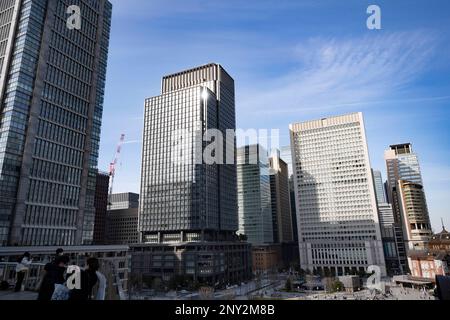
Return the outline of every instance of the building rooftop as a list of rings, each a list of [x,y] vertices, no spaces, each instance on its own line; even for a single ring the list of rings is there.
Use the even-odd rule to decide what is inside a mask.
[[[445,228],[445,226],[443,226],[443,228],[442,232],[439,233],[432,236],[432,240],[449,241],[450,241],[450,234]]]

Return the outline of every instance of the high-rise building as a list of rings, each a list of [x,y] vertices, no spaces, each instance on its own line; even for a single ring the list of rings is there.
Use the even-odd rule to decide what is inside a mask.
[[[141,190],[139,209],[139,230],[142,243],[134,248],[133,266],[142,273],[165,280],[177,274],[192,276],[193,280],[211,284],[242,281],[251,275],[251,256],[249,244],[237,240],[236,232],[238,228],[236,166],[236,141],[234,134],[230,137],[227,131],[236,129],[234,81],[221,65],[209,64],[167,76],[162,79],[162,95],[145,100],[145,121],[143,139]],[[202,138],[213,132],[221,132],[223,137],[223,158],[214,163],[209,163],[201,155],[207,152],[209,146]],[[221,154],[218,149],[215,154]]]
[[[96,182],[96,188],[94,205],[95,207],[95,214],[94,237],[93,241],[95,245],[101,245],[105,244],[106,240],[106,222],[108,206],[108,197],[110,177],[109,173],[103,172],[98,172]]]
[[[269,244],[274,243],[272,218],[271,197],[269,167],[267,152],[261,145],[250,145],[242,147],[237,150],[237,190],[239,221],[239,229],[238,233],[246,236],[249,243],[256,245]]]
[[[406,251],[403,240],[402,225],[395,222],[392,205],[387,202],[386,191],[381,172],[376,170],[372,170],[374,185],[377,197],[377,201],[380,226],[387,272],[388,275],[396,275],[403,274],[406,267],[407,260],[406,259]]]
[[[407,251],[411,248],[406,240],[408,237],[408,231],[404,223],[405,219],[402,216],[402,203],[401,195],[399,192],[399,180],[408,181],[418,185],[423,186],[423,181],[418,156],[414,151],[411,143],[403,143],[405,144],[391,145],[389,150],[385,151],[385,157],[387,172],[387,178],[386,189],[389,202],[392,206],[394,216],[396,231],[396,238],[398,240],[399,257],[404,271],[408,271],[408,267]],[[421,213],[428,216],[428,210],[426,213]],[[426,204],[425,193],[423,195]]]
[[[374,170],[373,171],[373,177],[375,186],[375,190],[378,204],[379,203],[388,203],[386,195],[384,183],[382,178],[382,174],[380,171]]]
[[[297,216],[296,203],[295,188],[294,183],[295,185],[294,176],[292,175],[289,180],[290,203],[291,213],[291,218],[293,229],[293,236],[294,242],[298,243],[298,233]]]
[[[408,250],[424,250],[428,245],[428,243],[433,234],[426,201],[422,185],[408,181],[400,180],[397,188],[399,196],[399,201],[400,213],[402,220],[404,239]]]
[[[288,168],[288,164],[281,158],[280,151],[274,149],[269,160],[270,172],[270,179],[271,201],[272,214],[273,232],[274,241],[278,246],[280,250],[280,266],[285,269],[298,267],[299,261],[298,252],[299,254],[298,242],[294,236],[294,226],[293,219],[296,220],[295,209],[291,205],[291,198],[294,203],[295,197],[291,196],[291,191],[290,178]]]
[[[139,194],[131,193],[121,193],[119,194],[112,194],[109,198],[109,207],[107,212],[106,223],[105,242],[109,245],[130,245],[139,243],[138,220]]]
[[[386,272],[376,201],[362,112],[295,124],[290,125],[292,153],[294,161],[294,176],[295,182],[301,268],[317,271],[326,274],[344,275],[352,272],[366,270],[371,264],[381,267],[382,274]]]
[[[293,230],[293,234],[294,242],[298,242],[297,218],[296,210],[295,197],[294,179],[293,172],[293,164],[292,157],[291,146],[280,147],[280,158],[288,165],[289,183],[290,204],[291,210],[291,218]]]
[[[389,150],[385,151],[385,158],[387,169],[387,190],[389,203],[393,204],[394,216],[397,222],[401,222],[399,202],[397,190],[398,182],[400,180],[409,181],[423,186],[423,182],[418,156],[413,151],[412,144],[408,143],[404,143],[406,144],[392,145]]]
[[[229,142],[226,136],[226,129],[235,130],[234,81],[220,65],[211,64],[164,77],[162,95],[146,100],[140,211],[140,220],[139,227],[144,243],[159,243],[188,240],[202,240],[215,239],[221,235],[233,235],[238,228],[238,221],[236,197],[236,164],[218,165],[196,164],[195,158],[202,154],[204,146],[197,144],[197,136],[203,137],[207,130],[219,129],[224,135],[224,149],[229,143],[235,151],[235,139]],[[173,159],[174,145],[173,141],[180,127],[191,133],[193,139],[185,139],[183,149],[185,162]]]
[[[407,144],[392,145],[389,150],[385,151],[385,158],[387,166],[388,179],[388,183],[391,188],[394,188],[399,180],[404,180],[423,185],[423,181],[420,167],[418,157],[413,151],[412,144],[406,143]]]
[[[285,146],[280,148],[280,157],[287,165],[288,169],[288,173],[289,177],[293,175],[293,168],[292,157],[291,146]]]
[[[78,0],[70,4],[62,0],[1,0],[0,5],[0,119],[0,245],[63,245],[90,244],[93,240],[95,212],[94,203],[98,155],[112,8],[108,0]],[[68,7],[73,4],[79,5],[81,16],[81,29],[68,27]]]
[[[288,166],[280,157],[279,151],[273,153],[269,160],[270,172],[270,181],[271,201],[273,232],[274,243],[284,243],[293,241],[293,236],[292,221],[290,203],[289,185]]]
[[[378,204],[379,210],[379,216],[380,224],[385,226],[394,224],[395,223],[394,218],[392,207],[393,206],[388,203],[380,203]]]
[[[379,203],[378,206],[380,225],[387,272],[390,275],[395,275],[404,274],[406,270],[406,250],[403,238],[402,225],[395,222],[392,205],[388,203]]]
[[[139,194],[133,193],[117,193],[119,194],[114,194],[110,195],[109,202],[108,210],[117,210],[134,208],[138,208],[139,206]]]

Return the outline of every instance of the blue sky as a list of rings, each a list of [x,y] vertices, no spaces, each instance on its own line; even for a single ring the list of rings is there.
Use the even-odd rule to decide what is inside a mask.
[[[447,206],[450,196],[450,35],[450,2],[446,0],[408,0],[385,1],[345,0],[303,0],[112,0],[114,7],[99,167],[106,171],[113,157],[121,132],[127,135],[116,177],[114,192],[139,192],[143,104],[146,97],[159,95],[163,75],[211,62],[221,63],[236,80],[238,128],[280,128],[282,144],[288,144],[288,124],[296,122],[359,111],[364,112],[372,167],[382,170],[385,179],[384,150],[391,144],[411,142],[420,158],[433,226],[439,232],[442,218],[450,229],[450,211]],[[368,30],[366,26],[366,9],[371,4],[380,5],[382,12],[382,30]]]

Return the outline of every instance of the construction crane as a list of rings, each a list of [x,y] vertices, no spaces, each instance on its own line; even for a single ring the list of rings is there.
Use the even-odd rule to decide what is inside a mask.
[[[119,160],[123,144],[124,144],[125,138],[125,134],[122,134],[119,141],[114,159],[111,163],[110,165],[109,172],[110,179],[109,200],[109,202],[113,193],[114,181],[116,171],[116,167]]]

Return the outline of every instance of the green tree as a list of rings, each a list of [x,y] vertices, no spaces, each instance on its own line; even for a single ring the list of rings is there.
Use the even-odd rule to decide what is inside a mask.
[[[344,291],[345,288],[344,287],[343,283],[337,280],[333,282],[332,287],[333,292],[339,292]]]

